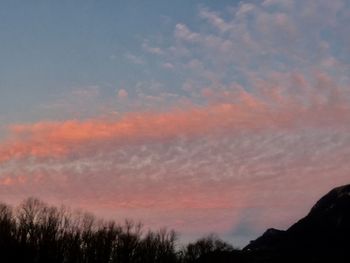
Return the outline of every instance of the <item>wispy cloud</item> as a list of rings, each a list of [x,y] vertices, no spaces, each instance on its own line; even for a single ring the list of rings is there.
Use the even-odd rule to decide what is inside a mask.
[[[144,58],[143,60],[141,57],[140,57],[130,53],[126,53],[125,58],[129,61],[134,64],[142,65],[145,64]]]
[[[255,79],[256,95],[236,88],[224,91],[208,91],[204,95],[209,95],[208,102],[215,102],[206,106],[191,106],[187,109],[175,109],[164,113],[148,112],[137,112],[128,114],[115,121],[90,120],[84,121],[75,120],[60,122],[42,122],[26,125],[11,125],[9,139],[1,148],[1,160],[9,160],[15,157],[38,156],[57,156],[72,151],[86,143],[91,147],[91,143],[96,142],[104,144],[106,140],[118,143],[127,140],[130,144],[134,141],[162,140],[179,136],[196,136],[218,132],[232,133],[246,129],[260,131],[258,130],[308,127],[308,126],[321,128],[346,126],[349,118],[349,95],[346,87],[340,87],[328,76],[320,73],[316,75],[316,79],[310,82],[301,75],[296,74],[288,76],[276,75],[269,80]],[[127,95],[124,90],[119,90],[118,96],[123,98]],[[294,92],[297,84],[298,92]]]
[[[73,118],[60,121],[43,121],[10,125],[0,144],[0,197],[16,199],[30,195],[48,196],[57,201],[71,201],[108,216],[119,217],[118,211],[145,220],[147,224],[159,226],[165,221],[181,230],[202,232],[208,230],[223,232],[240,229],[250,213],[258,216],[248,220],[249,226],[258,232],[267,227],[285,227],[304,213],[320,195],[330,187],[348,181],[350,149],[350,91],[348,42],[349,5],[344,1],[284,1],[267,0],[258,2],[243,2],[220,12],[202,6],[198,12],[201,28],[178,21],[166,45],[147,41],[140,43],[140,47],[147,55],[139,57],[127,52],[125,59],[140,66],[146,63],[144,59],[152,54],[156,56],[164,74],[174,74],[178,82],[173,85],[182,88],[177,90],[157,81],[138,82],[133,92],[122,87],[114,94],[115,104],[127,103],[129,112],[107,115],[112,108],[106,108],[107,119],[99,110],[87,118]],[[99,97],[99,89],[90,88],[74,92],[74,96],[88,98]]]
[[[152,53],[150,54],[160,55],[164,54],[164,51],[159,47],[154,47],[149,45],[148,41],[144,41],[142,45],[142,48],[147,52]]]
[[[175,210],[182,209],[209,210],[208,220],[216,217],[216,210],[239,212],[250,206],[279,206],[286,203],[273,200],[276,195],[291,195],[290,202],[298,198],[293,191],[299,189],[302,175],[304,184],[312,184],[315,176],[328,185],[325,180],[331,176],[333,182],[343,182],[350,168],[347,163],[350,115],[347,89],[339,87],[326,75],[316,75],[314,80],[310,81],[303,76],[295,75],[279,75],[268,81],[256,80],[256,95],[243,91],[239,92],[213,93],[212,97],[218,97],[215,103],[204,106],[192,106],[186,109],[176,109],[166,112],[138,112],[126,114],[116,120],[91,119],[84,121],[42,122],[31,124],[19,124],[10,126],[8,138],[1,143],[1,172],[0,184],[7,195],[22,191],[22,195],[31,194],[50,194],[60,198],[75,199],[78,203],[87,201],[93,207],[93,202],[102,202],[107,206],[126,209],[135,208],[144,209],[151,208],[160,212],[171,208]],[[289,87],[295,87],[297,83],[301,91],[294,96]],[[271,180],[274,190],[266,196]],[[232,103],[220,102],[224,99],[236,100]],[[232,225],[234,218],[228,223],[223,217],[226,226]],[[313,197],[318,193],[317,189],[309,194]],[[54,186],[58,191],[50,191]],[[291,218],[286,215],[286,223]],[[268,223],[259,222],[261,226]],[[288,190],[282,187],[288,185]]]

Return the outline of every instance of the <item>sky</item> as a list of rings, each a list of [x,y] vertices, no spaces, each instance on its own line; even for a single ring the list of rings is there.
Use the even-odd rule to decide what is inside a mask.
[[[350,2],[346,0],[329,0],[161,1],[112,0],[60,1],[32,1],[2,0],[0,11],[0,201],[15,204],[32,195],[52,204],[62,204],[92,212],[99,217],[121,221],[126,217],[142,221],[147,228],[157,229],[164,226],[178,230],[181,240],[191,240],[213,232],[236,246],[243,246],[270,227],[285,229],[308,212],[315,201],[332,188],[350,182]]]

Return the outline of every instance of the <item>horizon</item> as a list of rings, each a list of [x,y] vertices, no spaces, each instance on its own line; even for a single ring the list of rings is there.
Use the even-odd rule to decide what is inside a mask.
[[[191,1],[95,1],[5,1],[0,5],[0,201],[14,205],[31,195],[53,205],[66,205],[91,212],[98,217],[120,221],[128,218],[143,222],[146,228],[156,229],[166,227],[178,231],[183,243],[212,233],[240,248],[269,228],[285,229],[308,212],[314,203],[329,189],[349,183],[350,163],[350,34],[350,2],[345,0],[313,0]]]

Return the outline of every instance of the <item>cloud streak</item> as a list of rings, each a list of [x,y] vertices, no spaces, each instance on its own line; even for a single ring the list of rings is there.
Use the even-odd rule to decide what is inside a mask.
[[[344,0],[320,1],[315,5],[313,1],[266,0],[259,2],[244,2],[220,12],[201,7],[198,15],[203,23],[199,30],[178,20],[169,39],[154,44],[145,39],[140,45],[142,54],[138,57],[128,53],[124,57],[138,67],[156,63],[163,73],[180,81],[169,87],[155,80],[136,83],[134,90],[121,88],[106,105],[86,118],[66,118],[62,121],[42,121],[12,124],[7,129],[7,135],[0,141],[0,197],[11,202],[34,194],[49,201],[71,203],[108,217],[122,219],[126,216],[144,220],[147,225],[157,227],[166,224],[192,236],[209,230],[224,233],[258,233],[267,227],[285,227],[304,214],[319,196],[333,186],[348,182],[350,169],[350,101],[349,58],[347,54],[348,18],[346,11],[350,9]],[[103,88],[91,88],[75,92],[72,105],[81,98],[88,98],[98,104],[103,104]],[[147,59],[152,54],[157,59],[149,64]],[[125,106],[127,112],[119,109]]]
[[[138,112],[126,114],[117,120],[106,120],[92,119],[84,121],[74,120],[59,122],[40,122],[32,124],[22,124],[12,125],[9,129],[9,136],[2,144],[0,152],[0,161],[5,162],[13,159],[34,158],[59,158],[70,154],[82,156],[93,153],[95,148],[108,149],[112,145],[136,144],[140,143],[165,141],[183,136],[188,137],[194,137],[217,134],[220,136],[245,131],[268,131],[276,129],[319,128],[347,128],[350,117],[349,98],[345,88],[338,87],[336,83],[325,74],[318,74],[315,80],[310,83],[301,75],[286,76],[301,91],[297,93],[287,87],[280,86],[282,75],[275,76],[273,80],[255,80],[256,91],[257,95],[241,90],[234,89],[225,91],[223,94],[206,91],[207,98],[209,93],[209,104],[205,106],[190,106],[186,109],[175,109],[165,112]]]
[[[185,108],[176,108],[163,112],[141,112],[127,113],[115,119],[95,119],[11,125],[8,135],[1,143],[0,188],[2,197],[11,201],[30,195],[42,196],[52,202],[73,202],[79,206],[106,216],[121,219],[126,216],[142,219],[147,225],[155,227],[166,224],[192,236],[201,233],[211,225],[211,230],[227,234],[231,228],[238,229],[246,223],[245,214],[253,213],[258,215],[256,219],[249,219],[251,231],[257,233],[270,225],[284,227],[307,211],[307,206],[300,207],[301,198],[313,201],[332,184],[345,183],[350,169],[346,160],[350,157],[349,148],[350,113],[348,88],[338,83],[327,74],[317,72],[311,80],[300,74],[274,74],[268,79],[252,78],[253,91],[248,92],[237,85],[225,90],[206,90],[203,94],[206,105],[189,105]],[[313,189],[302,195],[298,189]],[[294,213],[283,213],[286,206]],[[315,180],[319,181],[317,189],[312,187]],[[151,216],[144,211],[153,211]]]

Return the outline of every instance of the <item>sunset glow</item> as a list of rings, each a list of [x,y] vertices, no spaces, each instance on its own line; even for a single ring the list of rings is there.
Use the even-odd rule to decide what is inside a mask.
[[[161,1],[152,1],[148,4],[132,1],[65,1],[61,4],[45,2],[17,4],[4,0],[0,13],[1,25],[13,24],[11,28],[4,26],[0,39],[0,88],[0,201],[15,204],[26,197],[34,196],[56,205],[65,204],[75,208],[90,211],[101,217],[119,220],[130,218],[144,222],[145,226],[155,229],[165,226],[176,229],[184,241],[214,232],[240,246],[270,227],[285,228],[308,211],[313,203],[327,190],[337,185],[349,183],[350,174],[350,6],[347,0],[272,0],[246,1],[175,1],[166,5]],[[61,22],[61,15],[68,17]]]

